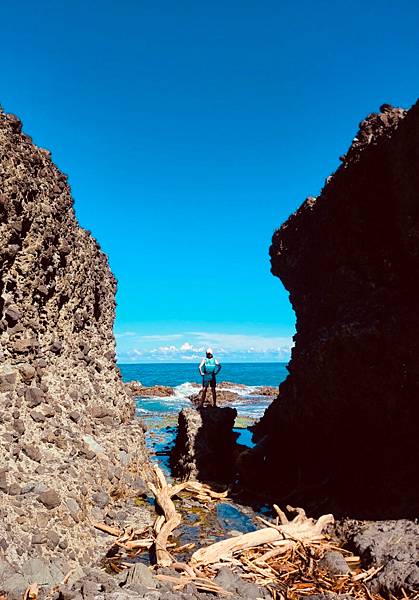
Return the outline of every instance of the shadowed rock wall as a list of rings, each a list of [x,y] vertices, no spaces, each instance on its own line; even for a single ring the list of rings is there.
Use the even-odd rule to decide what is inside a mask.
[[[359,517],[417,516],[419,505],[418,475],[419,345],[419,107],[418,103],[408,112],[383,105],[381,114],[372,114],[365,120],[338,170],[328,181],[317,199],[308,198],[274,235],[270,251],[273,274],[279,277],[287,289],[297,318],[295,343],[287,379],[280,387],[280,393],[255,429],[256,449],[243,455],[241,463],[242,479],[251,487],[270,491],[279,501],[283,499],[321,512],[327,510]]]
[[[86,563],[99,557],[107,542],[89,523],[104,520],[113,503],[112,496],[115,487],[129,485],[133,475],[129,471],[134,461],[138,464],[146,460],[140,423],[129,423],[133,413],[133,401],[123,385],[115,361],[115,344],[112,331],[114,316],[116,283],[105,256],[92,236],[77,224],[67,179],[53,164],[48,151],[38,148],[21,131],[21,123],[17,117],[0,112],[0,515],[3,526],[0,535],[0,544],[15,567],[32,558],[59,557],[54,572],[65,574],[74,563]]]

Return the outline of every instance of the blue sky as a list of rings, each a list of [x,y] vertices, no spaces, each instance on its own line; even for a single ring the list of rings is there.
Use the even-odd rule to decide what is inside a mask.
[[[19,115],[36,143],[51,150],[58,166],[70,176],[77,215],[82,225],[93,232],[108,256],[119,283],[117,317],[115,327],[120,361],[193,361],[209,343],[224,360],[288,360],[295,319],[282,284],[270,275],[268,250],[272,233],[308,195],[316,195],[348,146],[361,119],[385,102],[408,107],[416,100],[419,88],[419,4],[415,1],[245,1],[92,1],[70,0],[28,2],[18,1],[1,3],[2,33],[1,39],[0,104]]]

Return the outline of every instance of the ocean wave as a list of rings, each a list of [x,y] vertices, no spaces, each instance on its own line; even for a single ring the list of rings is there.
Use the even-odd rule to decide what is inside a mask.
[[[139,397],[137,400],[137,412],[146,415],[161,413],[178,413],[182,408],[191,407],[190,396],[199,392],[201,388],[195,383],[187,381],[173,388],[173,394],[169,396],[161,397],[156,396],[144,398]],[[233,392],[243,399],[243,403],[237,400],[231,404],[237,409],[239,416],[247,416],[255,419],[260,418],[271,401],[265,397],[252,396],[259,386],[246,386],[234,385],[223,386],[221,390]]]

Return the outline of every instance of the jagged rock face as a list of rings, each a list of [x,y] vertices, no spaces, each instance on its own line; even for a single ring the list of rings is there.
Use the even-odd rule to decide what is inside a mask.
[[[66,177],[53,165],[48,152],[33,145],[30,138],[21,132],[21,124],[17,117],[0,112],[0,262],[1,266],[0,325],[1,356],[0,361],[0,513],[4,526],[0,539],[10,561],[21,564],[30,556],[65,556],[65,560],[86,563],[99,556],[106,542],[88,522],[104,519],[113,502],[111,497],[115,487],[123,485],[129,491],[133,465],[146,461],[141,424],[129,422],[133,412],[132,396],[125,389],[115,364],[115,344],[112,330],[115,306],[115,280],[109,269],[106,257],[90,234],[78,226]]]
[[[182,409],[178,417],[178,431],[174,447],[171,454],[170,461],[174,476],[182,480],[193,479],[210,482],[225,482],[230,481],[235,471],[236,440],[237,436],[233,431],[234,423],[237,413],[236,409],[228,407],[203,407],[198,410],[189,408]]]
[[[242,460],[242,476],[250,486],[262,486],[280,499],[287,496],[289,502],[354,516],[380,518],[385,517],[417,516],[419,505],[418,475],[419,347],[419,104],[407,112],[384,105],[381,114],[373,114],[361,123],[359,132],[339,169],[328,181],[318,199],[309,198],[274,235],[270,251],[273,274],[279,277],[287,289],[297,318],[295,344],[286,381],[281,385],[279,396],[267,410],[254,434],[259,445]]]

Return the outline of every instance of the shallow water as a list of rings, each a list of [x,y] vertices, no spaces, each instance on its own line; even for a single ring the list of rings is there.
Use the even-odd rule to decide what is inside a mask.
[[[137,414],[147,426],[146,444],[151,456],[161,467],[167,479],[172,481],[169,463],[170,452],[174,445],[177,429],[177,415],[184,407],[192,407],[188,396],[197,392],[194,365],[119,365],[126,381],[136,379],[149,386],[157,384],[174,386],[173,396],[161,398],[136,398]],[[227,499],[209,506],[204,506],[186,495],[182,494],[182,499],[176,499],[175,503],[182,516],[182,523],[173,534],[173,540],[179,545],[191,543],[195,544],[195,549],[230,536],[232,532],[245,533],[257,529],[256,514],[249,508],[235,503]],[[271,401],[270,398],[248,396],[260,385],[277,385],[286,375],[285,365],[270,364],[266,365],[228,365],[229,370],[225,377],[233,384],[226,388],[238,394],[240,398],[231,405],[238,410],[238,417],[234,431],[238,434],[237,442],[248,447],[253,446],[252,433],[247,427],[260,418]],[[188,560],[190,551],[177,554],[177,560]],[[143,554],[137,559],[148,561],[147,557]],[[246,384],[244,388],[234,383]]]

